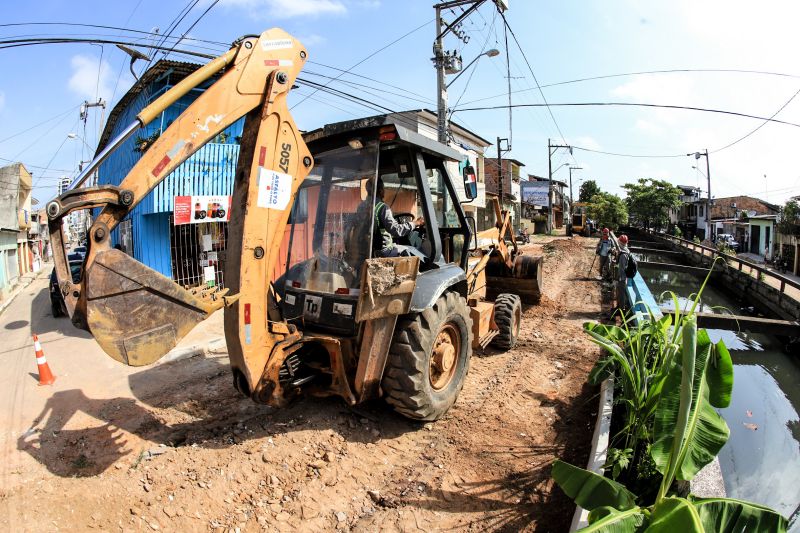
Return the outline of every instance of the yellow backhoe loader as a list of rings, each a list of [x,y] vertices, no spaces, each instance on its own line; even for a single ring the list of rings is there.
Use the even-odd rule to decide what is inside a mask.
[[[97,155],[68,191],[46,205],[59,285],[74,325],[89,331],[108,355],[129,366],[147,365],[159,359],[199,322],[224,306],[225,335],[236,389],[256,401],[280,407],[301,394],[338,395],[351,405],[380,395],[399,412],[413,419],[435,420],[453,404],[464,382],[473,348],[493,343],[507,349],[515,344],[521,320],[520,296],[530,303],[538,301],[542,259],[518,254],[508,214],[495,206],[497,226],[476,234],[474,221],[464,215],[450,168],[463,157],[458,151],[420,135],[413,126],[388,116],[329,125],[301,136],[287,108],[286,97],[308,56],[304,46],[282,30],[274,29],[241,39],[226,53],[200,68],[144,109],[132,123]],[[110,245],[111,231],[177,166],[242,116],[245,120],[228,224],[225,289],[182,287]],[[219,77],[149,147],[119,186],[79,187],[112,151],[191,89],[215,76]],[[72,210],[101,208],[88,234],[89,248],[78,284],[70,277],[61,222]],[[380,229],[375,207],[381,201],[390,207],[396,219],[424,221],[394,243],[392,257],[379,257],[372,243]],[[464,185],[474,198],[474,173],[464,173]],[[383,197],[378,197],[378,180],[383,184]]]

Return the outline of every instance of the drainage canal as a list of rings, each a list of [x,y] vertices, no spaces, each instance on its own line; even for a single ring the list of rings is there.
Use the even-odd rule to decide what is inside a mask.
[[[734,360],[734,388],[730,407],[720,410],[730,427],[731,437],[718,455],[727,496],[760,503],[773,508],[791,520],[791,531],[800,532],[800,417],[800,357],[784,352],[789,338],[760,332],[706,328],[713,342],[723,339]],[[670,271],[643,265],[639,271],[658,304],[665,311],[675,309],[669,291],[676,293],[679,304],[683,309],[700,287],[704,278],[698,272]],[[704,290],[698,310],[703,313],[746,315],[760,312],[752,303],[741,301],[737,295],[714,283],[713,279]],[[641,253],[634,253],[640,261],[670,264],[682,264],[682,255],[649,250]]]

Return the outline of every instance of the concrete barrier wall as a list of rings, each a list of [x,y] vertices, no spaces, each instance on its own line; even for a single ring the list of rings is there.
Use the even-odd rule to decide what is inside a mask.
[[[718,260],[716,268],[723,268],[717,280],[730,290],[750,301],[757,307],[770,312],[784,320],[800,320],[800,302],[764,282],[760,281],[748,273],[739,271],[736,262],[732,266],[728,260],[723,266]],[[659,242],[669,246],[673,250],[683,252],[688,264],[695,266],[709,268],[714,259],[708,255],[704,255],[699,251],[690,249],[657,236],[651,236]]]

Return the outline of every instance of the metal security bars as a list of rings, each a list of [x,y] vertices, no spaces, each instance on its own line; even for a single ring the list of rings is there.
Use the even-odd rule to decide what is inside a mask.
[[[170,231],[170,249],[173,280],[183,287],[210,286],[216,286],[224,288],[224,271],[227,241],[227,222],[214,222],[195,224],[174,225],[173,214],[169,216]]]

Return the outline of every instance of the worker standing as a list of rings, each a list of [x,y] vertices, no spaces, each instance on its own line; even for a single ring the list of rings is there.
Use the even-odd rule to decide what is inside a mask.
[[[622,234],[618,239],[619,248],[617,258],[616,289],[616,310],[624,312],[628,309],[627,300],[627,283],[629,271],[629,262],[631,261],[630,252],[628,248],[628,237]]]
[[[595,253],[600,257],[599,266],[599,270],[601,279],[608,279],[609,277],[608,273],[609,259],[612,243],[609,237],[609,229],[605,227],[602,231],[602,236],[596,247]]]

